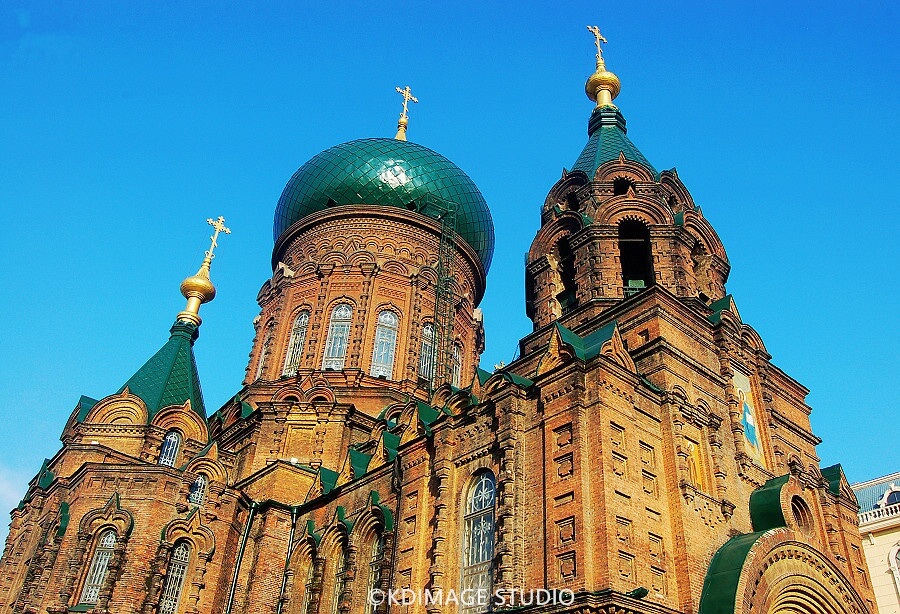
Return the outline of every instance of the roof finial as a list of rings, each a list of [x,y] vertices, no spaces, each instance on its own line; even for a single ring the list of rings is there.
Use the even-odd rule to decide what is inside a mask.
[[[231,230],[225,226],[224,217],[220,216],[215,220],[209,218],[206,222],[214,228],[214,234],[210,237],[211,244],[197,273],[193,276],[186,278],[181,284],[180,288],[183,295],[187,300],[187,304],[184,310],[177,315],[177,320],[190,322],[197,326],[202,322],[199,313],[200,305],[213,300],[216,294],[216,290],[209,277],[210,267],[212,260],[215,256],[214,251],[217,246],[217,240],[220,233],[230,234]]]
[[[602,35],[598,26],[586,26],[593,35],[597,49],[596,60],[596,71],[589,77],[585,87],[586,94],[591,100],[596,102],[598,107],[610,106],[615,107],[612,101],[618,94],[621,87],[618,77],[613,73],[606,70],[605,63],[602,53],[601,43],[607,43],[607,39]]]
[[[410,87],[407,85],[404,90],[399,87],[394,88],[403,96],[403,108],[398,121],[398,130],[395,139],[403,141],[406,141],[406,131],[408,124],[408,102],[411,101],[415,103],[419,102],[417,98],[412,95]]]

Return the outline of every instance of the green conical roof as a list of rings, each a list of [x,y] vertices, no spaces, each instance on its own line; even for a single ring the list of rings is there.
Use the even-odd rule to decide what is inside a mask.
[[[583,150],[579,156],[572,170],[580,170],[585,172],[591,180],[596,171],[602,164],[619,158],[621,152],[627,160],[640,163],[651,171],[655,177],[659,177],[657,171],[630,140],[626,135],[625,119],[617,108],[613,106],[606,106],[595,108],[589,121],[588,128],[589,139]]]
[[[120,394],[127,387],[129,392],[141,398],[147,406],[150,420],[163,408],[172,405],[182,405],[190,399],[192,409],[206,421],[206,413],[197,368],[192,348],[194,340],[198,337],[198,327],[192,323],[178,320],[170,330],[170,339],[119,389]]]
[[[395,207],[414,210],[426,216],[439,219],[451,208],[455,214],[455,231],[477,252],[486,272],[490,267],[494,246],[494,228],[489,208],[474,182],[455,164],[440,154],[426,147],[411,142],[385,138],[372,138],[353,141],[332,147],[316,155],[297,170],[287,184],[277,204],[274,223],[274,237],[276,241],[294,223],[315,212],[337,205],[365,205]]]

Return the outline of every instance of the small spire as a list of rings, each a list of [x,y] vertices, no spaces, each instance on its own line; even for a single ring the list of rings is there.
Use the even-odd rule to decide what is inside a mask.
[[[199,313],[200,305],[213,300],[216,294],[216,290],[209,277],[210,267],[214,255],[214,251],[217,246],[217,240],[220,233],[231,234],[230,229],[226,227],[224,217],[220,216],[215,220],[209,218],[206,222],[214,228],[214,233],[211,237],[211,248],[205,252],[205,256],[197,273],[193,276],[186,278],[181,284],[180,289],[187,302],[185,309],[177,315],[177,320],[190,322],[197,326],[202,322]]]
[[[411,101],[415,103],[419,103],[418,99],[411,94],[410,87],[407,85],[404,90],[399,87],[394,88],[403,96],[403,108],[398,121],[398,130],[395,139],[403,141],[406,141],[406,132],[408,124],[408,102]]]
[[[619,93],[621,88],[620,81],[614,73],[607,71],[602,53],[601,43],[607,43],[607,39],[600,33],[599,26],[587,26],[587,28],[594,36],[597,49],[596,60],[596,71],[588,78],[585,88],[586,94],[591,100],[596,102],[598,108],[607,106],[616,108],[612,102]]]

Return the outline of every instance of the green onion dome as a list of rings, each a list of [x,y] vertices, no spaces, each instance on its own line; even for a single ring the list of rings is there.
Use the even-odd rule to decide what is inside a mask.
[[[416,211],[431,218],[440,219],[450,211],[449,219],[455,218],[454,228],[479,256],[486,273],[490,266],[494,247],[494,232],[492,218],[487,204],[475,184],[459,167],[443,156],[423,146],[411,142],[385,138],[372,138],[352,141],[332,147],[316,155],[297,170],[287,184],[277,204],[274,220],[274,237],[276,242],[289,227],[306,216],[333,206],[346,205],[364,205],[396,207]]]

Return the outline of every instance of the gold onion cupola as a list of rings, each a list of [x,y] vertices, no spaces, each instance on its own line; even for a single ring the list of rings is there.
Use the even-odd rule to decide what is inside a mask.
[[[596,103],[588,123],[589,140],[571,170],[583,171],[591,180],[599,166],[623,156],[628,160],[642,164],[656,176],[659,174],[656,170],[626,135],[626,122],[618,107],[612,102],[620,92],[621,86],[619,79],[615,74],[607,70],[600,45],[607,42],[597,26],[588,26],[588,30],[593,34],[597,50],[595,72],[588,77],[585,87],[586,95]]]
[[[621,86],[619,79],[615,74],[607,70],[602,53],[601,43],[607,43],[607,39],[602,35],[598,26],[587,26],[588,30],[594,35],[597,50],[596,59],[596,71],[588,78],[585,87],[586,94],[591,100],[596,102],[597,107],[616,107],[612,102],[620,92]]]
[[[230,234],[230,229],[225,226],[224,219],[221,215],[216,221],[210,218],[206,222],[214,228],[214,234],[210,237],[211,241],[210,249],[205,252],[205,256],[197,273],[183,280],[180,286],[181,293],[188,300],[185,309],[177,315],[177,320],[191,322],[196,326],[200,325],[199,309],[201,304],[209,302],[215,298],[216,290],[209,276],[211,263],[214,257],[214,251],[217,246],[217,240],[220,233]]]
[[[208,223],[215,229],[211,239],[211,244],[197,273],[181,282],[181,291],[187,300],[185,310],[179,313],[171,329],[168,341],[119,389],[120,393],[126,390],[142,399],[147,407],[149,421],[164,407],[184,405],[189,402],[190,408],[205,420],[206,414],[198,372],[193,350],[193,345],[198,336],[200,322],[199,311],[200,305],[214,299],[216,291],[209,277],[210,267],[220,233],[230,234],[230,230],[224,224],[224,218],[220,216],[217,220],[207,219]]]

